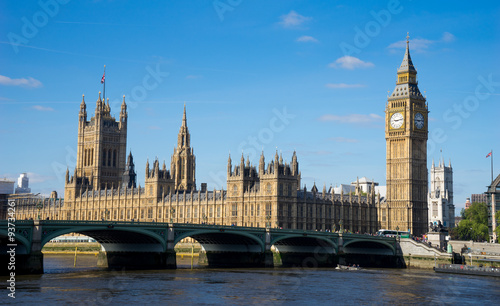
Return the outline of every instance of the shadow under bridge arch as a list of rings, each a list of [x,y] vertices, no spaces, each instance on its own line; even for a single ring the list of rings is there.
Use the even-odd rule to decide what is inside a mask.
[[[76,233],[88,236],[94,239],[101,244],[103,251],[108,252],[134,252],[138,253],[149,252],[165,252],[166,248],[166,242],[164,238],[165,231],[153,232],[147,229],[121,226],[115,224],[113,225],[91,226],[78,226],[58,229],[44,235],[42,241],[42,247],[51,240],[56,237],[71,233]]]
[[[338,245],[331,239],[327,237],[317,237],[301,235],[283,235],[285,236],[276,237],[271,241],[272,249],[275,253],[275,265],[280,265],[284,267],[302,267],[306,268],[325,267],[332,267],[338,265]]]
[[[201,250],[199,256],[199,263],[208,265],[210,267],[262,267],[266,266],[266,257],[264,237],[263,233],[259,236],[251,233],[247,233],[240,231],[234,231],[222,229],[197,229],[199,230],[188,231],[176,236],[174,240],[175,244],[179,243],[182,239],[190,237],[196,240],[201,246]]]
[[[343,248],[344,252],[343,256],[345,259],[345,264],[357,264],[364,267],[397,267],[398,263],[398,259],[395,246],[390,243],[391,242],[363,239],[352,239],[354,240],[344,242]]]

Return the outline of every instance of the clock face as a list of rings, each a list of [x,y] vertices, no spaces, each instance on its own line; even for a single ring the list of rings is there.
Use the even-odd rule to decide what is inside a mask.
[[[396,129],[400,128],[403,124],[404,122],[404,118],[402,113],[398,112],[399,113],[395,113],[391,116],[390,123],[392,128]]]
[[[424,126],[424,117],[421,113],[417,113],[414,118],[415,125],[418,129],[422,129]]]

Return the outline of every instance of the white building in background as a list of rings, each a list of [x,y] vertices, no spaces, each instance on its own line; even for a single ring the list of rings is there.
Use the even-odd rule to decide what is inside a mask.
[[[371,194],[372,184],[376,195],[379,194],[382,200],[386,198],[386,186],[379,186],[379,183],[364,177],[360,178],[356,178],[358,179],[350,184],[341,184],[333,187],[334,194],[338,194],[342,193],[347,195],[347,194],[351,193],[355,194],[357,188],[364,193]],[[331,190],[327,191],[331,193]]]
[[[27,173],[23,173],[19,176],[17,186],[15,190],[15,194],[26,193],[30,193],[31,191],[31,189],[29,187],[29,179]]]
[[[449,166],[445,166],[444,160],[440,160],[438,166],[436,167],[433,160],[430,175],[430,180],[431,184],[428,195],[428,221],[436,224],[440,221],[444,227],[454,227],[455,219],[455,207],[453,203],[453,172],[450,161]]]
[[[1,179],[0,180],[0,194],[12,194],[14,190],[14,181],[11,181],[5,178]]]

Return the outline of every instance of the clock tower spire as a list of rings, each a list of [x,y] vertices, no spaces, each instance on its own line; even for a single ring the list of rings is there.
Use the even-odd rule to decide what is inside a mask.
[[[386,142],[387,200],[385,207],[382,206],[381,227],[389,229],[410,230],[412,235],[420,235],[427,232],[427,190],[428,186],[427,171],[427,144],[428,134],[427,119],[428,111],[425,97],[420,92],[418,86],[417,71],[413,64],[410,54],[409,43],[409,35],[407,35],[405,55],[401,64],[397,71],[397,80],[395,89],[389,97],[385,112],[386,116],[386,126],[385,130]]]

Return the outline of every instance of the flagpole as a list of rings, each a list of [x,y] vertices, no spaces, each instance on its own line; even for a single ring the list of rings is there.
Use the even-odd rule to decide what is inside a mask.
[[[104,103],[106,102],[105,95],[105,71],[106,65],[104,65],[104,72],[103,77],[104,75],[103,88],[103,99]]]
[[[493,154],[491,149],[491,179],[493,185]]]

